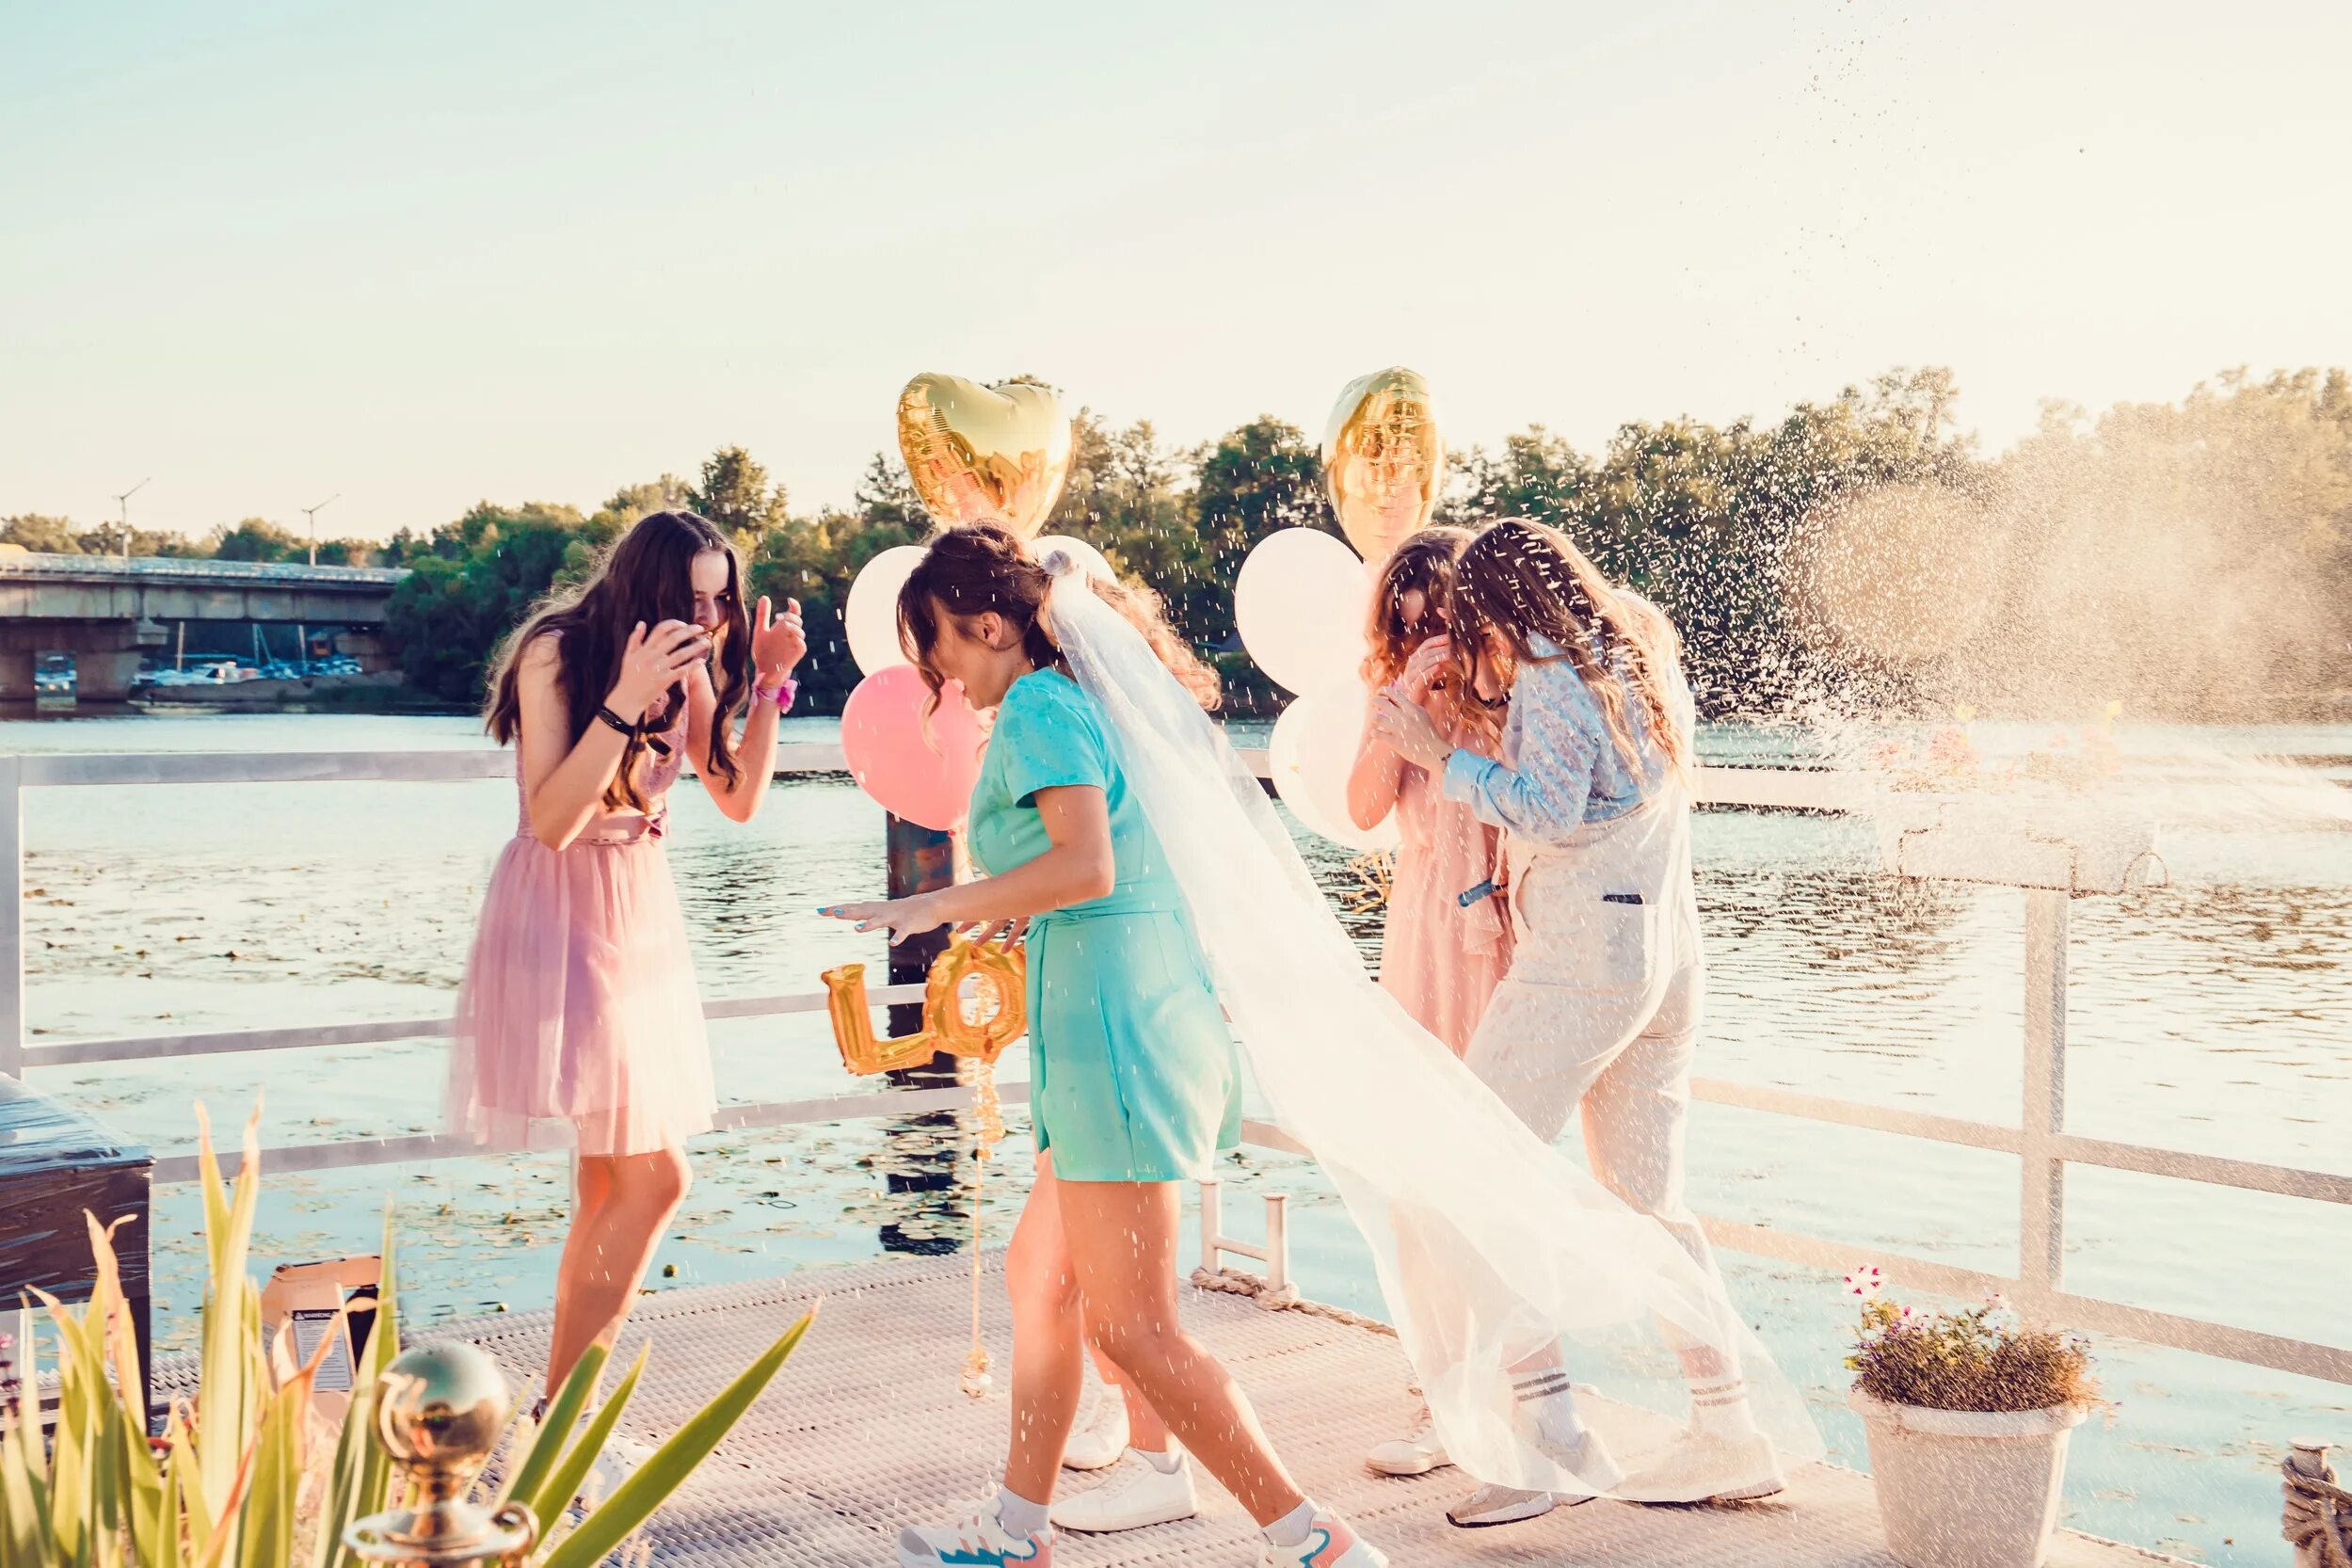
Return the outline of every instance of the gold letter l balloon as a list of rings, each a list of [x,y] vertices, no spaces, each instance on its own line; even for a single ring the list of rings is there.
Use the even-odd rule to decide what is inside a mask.
[[[1341,392],[1324,435],[1321,456],[1332,504],[1347,536],[1367,562],[1382,563],[1404,538],[1429,523],[1444,483],[1445,449],[1428,385],[1417,373],[1403,367],[1392,367],[1353,380]]]
[[[845,965],[824,972],[830,1017],[845,1067],[852,1073],[865,1075],[919,1066],[939,1051],[993,1064],[1004,1048],[1026,1032],[1026,949],[990,942],[973,943],[958,935],[933,966],[927,978],[922,1030],[905,1036],[883,1039],[875,1034],[861,964]]]
[[[926,510],[944,527],[996,521],[1025,540],[1036,535],[1055,504],[1067,474],[1073,449],[1072,424],[1049,389],[1026,383],[1008,383],[992,390],[960,377],[924,372],[909,381],[898,401],[898,436],[911,480]]]

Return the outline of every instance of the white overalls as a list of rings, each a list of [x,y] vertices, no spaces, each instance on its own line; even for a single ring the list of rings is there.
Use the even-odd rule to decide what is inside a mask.
[[[1688,796],[1652,741],[1636,698],[1627,707],[1643,769],[1637,776],[1617,753],[1597,698],[1566,660],[1528,664],[1514,681],[1500,763],[1458,752],[1446,771],[1445,792],[1507,831],[1515,954],[1464,1056],[1467,1065],[1544,1141],[1556,1140],[1580,1103],[1587,1156],[1597,1177],[1630,1207],[1656,1217],[1704,1266],[1713,1269],[1708,1246],[1684,1198],[1684,1150],[1691,1064],[1703,1007],[1704,969],[1691,867]],[[1678,671],[1672,677],[1677,723],[1688,737],[1690,697]]]

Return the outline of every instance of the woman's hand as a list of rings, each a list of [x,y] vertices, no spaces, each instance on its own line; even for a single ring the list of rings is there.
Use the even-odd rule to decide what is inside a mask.
[[[648,709],[693,669],[708,661],[712,643],[699,629],[688,623],[666,619],[649,630],[640,621],[623,648],[620,671],[606,700],[619,717],[633,723],[641,719]]]
[[[1451,660],[1451,644],[1448,635],[1441,633],[1428,638],[1411,655],[1398,683],[1407,696],[1416,702],[1425,701],[1447,671]]]
[[[869,902],[820,908],[820,915],[853,922],[860,933],[887,928],[892,946],[936,929],[947,921],[939,915],[934,894],[919,894],[898,900]]]
[[[799,600],[787,599],[782,616],[772,618],[771,602],[764,595],[759,600],[754,618],[751,647],[752,662],[761,686],[773,687],[789,678],[807,651],[808,646]]]
[[[980,921],[959,926],[959,934],[973,943],[996,942],[1008,948],[1023,942],[1030,922],[1028,917],[1018,917],[1008,920]]]
[[[1370,720],[1373,733],[1400,757],[1432,774],[1442,768],[1453,749],[1420,705],[1396,693],[1383,693],[1375,698]]]

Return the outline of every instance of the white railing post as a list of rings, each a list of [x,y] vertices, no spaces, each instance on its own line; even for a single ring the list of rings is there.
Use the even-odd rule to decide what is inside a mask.
[[[0,1073],[22,1081],[24,1072],[25,1040],[24,968],[24,965],[22,759],[18,754],[0,756],[0,894],[5,894],[6,907],[0,911]]]
[[[1267,1265],[1266,1282],[1269,1292],[1283,1292],[1288,1288],[1288,1193],[1274,1192],[1266,1194],[1267,1205],[1265,1261]]]
[[[1222,1218],[1222,1184],[1215,1180],[1200,1181],[1199,1239],[1200,1254],[1198,1267],[1213,1274],[1221,1265]]]
[[[2064,1161],[2056,1152],[2064,1130],[2069,893],[2037,888],[2026,892],[2025,924],[2020,1251],[2020,1279],[2027,1297],[2062,1288],[2064,1237]]]
[[[1222,1183],[1212,1179],[1199,1182],[1201,1204],[1199,1221],[1200,1270],[1213,1275],[1222,1272],[1224,1256],[1230,1255],[1255,1259],[1267,1265],[1261,1280],[1260,1305],[1286,1305],[1290,1299],[1288,1232],[1288,1193],[1266,1193],[1266,1240],[1262,1245],[1239,1240],[1223,1232]]]

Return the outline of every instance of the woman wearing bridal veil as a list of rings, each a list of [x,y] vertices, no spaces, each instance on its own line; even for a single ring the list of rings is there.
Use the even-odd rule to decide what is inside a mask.
[[[1065,557],[1039,568],[1001,531],[983,527],[944,536],[932,552],[993,556],[997,580],[984,597],[930,595],[920,568],[902,600],[902,620],[936,618],[938,644],[979,638],[1014,661],[1015,678],[991,692],[966,681],[976,704],[1054,696],[1096,736],[1123,807],[1140,820],[1136,850],[1180,896],[1179,917],[1272,1118],[1315,1154],[1366,1240],[1394,1324],[1454,1463],[1488,1483],[1562,1496],[1680,1502],[1733,1491],[1751,1480],[1665,1460],[1693,1451],[1688,1432],[1659,1414],[1689,1408],[1682,1368],[1696,1355],[1746,1371],[1757,1423],[1787,1460],[1819,1452],[1801,1403],[1729,1304],[1719,1280],[1655,1220],[1635,1212],[1547,1144],[1370,979],[1259,787],[1167,661],[1165,626],[1112,606]],[[1017,1411],[1006,1495],[940,1542],[962,1555],[919,1556],[913,1530],[901,1547],[906,1562],[1037,1560],[1036,1555],[969,1556],[1015,1535],[999,1523],[1019,1467],[1040,1513],[1077,1403],[1075,1327],[1050,1352],[1069,1360],[1069,1386],[1049,1410]],[[940,924],[1029,917],[1101,895],[1095,885],[1054,893],[1000,874],[938,894],[837,911],[902,937]],[[1150,1221],[1170,1235],[1110,1267],[1080,1256],[1076,1271],[1109,1352],[1205,1462],[1221,1444],[1181,1407],[1192,1389],[1156,1387],[1166,1372],[1122,1359],[1122,1335],[1086,1284],[1140,1268],[1172,1277],[1174,1206],[1165,1202]],[[1253,1443],[1209,1466],[1251,1506],[1285,1555],[1264,1560],[1319,1567],[1383,1561],[1367,1544],[1342,1554],[1289,1550],[1280,1503],[1311,1510],[1282,1474],[1234,1396]],[[1572,1441],[1525,1415],[1518,1390],[1528,1366],[1560,1368],[1592,1391]],[[1672,1496],[1642,1492],[1643,1474],[1672,1474]],[[1062,1194],[1092,1187],[1060,1171]],[[909,648],[936,677],[933,648]],[[1044,959],[1032,934],[1032,989]],[[1001,709],[990,758],[1008,738]],[[1057,1126],[1052,1145],[1084,1144]],[[1016,1337],[1016,1407],[1024,1348]],[[1345,1527],[1314,1510],[1317,1528]]]

